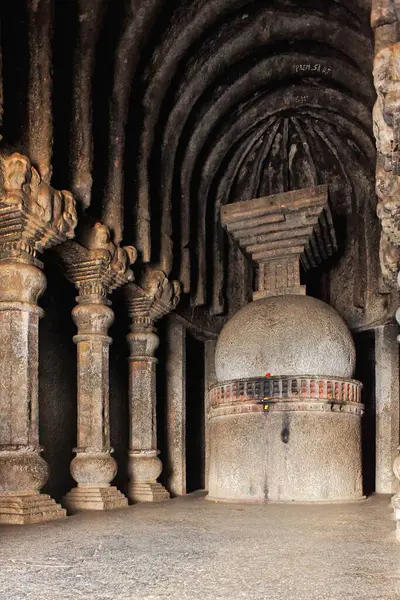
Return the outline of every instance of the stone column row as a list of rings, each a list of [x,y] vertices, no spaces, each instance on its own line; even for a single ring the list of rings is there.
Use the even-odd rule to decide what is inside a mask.
[[[109,347],[112,341],[107,333],[115,317],[108,296],[117,288],[126,285],[126,295],[132,324],[128,339],[131,348],[129,405],[131,418],[129,461],[130,480],[127,496],[133,501],[155,501],[167,498],[170,494],[156,481],[163,468],[157,450],[155,370],[156,362],[154,354],[159,342],[154,325],[155,321],[174,309],[179,300],[179,286],[176,282],[170,283],[163,271],[147,268],[136,284],[130,266],[137,258],[133,247],[120,248],[112,243],[109,229],[100,223],[82,232],[79,242],[65,240],[73,238],[77,220],[75,203],[70,193],[55,190],[44,182],[25,156],[14,154],[10,156],[0,155],[0,334],[2,342],[0,352],[0,523],[33,523],[66,517],[66,511],[40,490],[49,478],[48,466],[42,458],[39,442],[38,371],[38,324],[43,312],[36,304],[47,286],[38,255],[47,248],[59,245],[59,251],[68,278],[78,289],[77,304],[71,315],[79,330],[73,340],[77,345],[78,405],[77,442],[76,455],[71,464],[71,472],[78,485],[65,497],[65,504],[70,511],[117,508],[127,505],[127,498],[110,484],[118,471],[110,443],[109,414]]]

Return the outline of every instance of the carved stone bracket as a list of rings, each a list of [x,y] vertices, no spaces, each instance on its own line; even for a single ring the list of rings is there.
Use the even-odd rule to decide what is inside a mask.
[[[73,338],[78,348],[78,425],[77,430],[78,446],[75,450],[76,455],[71,464],[71,474],[79,485],[69,492],[65,498],[65,504],[70,512],[119,508],[127,505],[127,499],[114,487],[109,486],[117,472],[117,463],[111,455],[113,451],[110,444],[109,405],[109,347],[112,341],[107,333],[115,317],[107,297],[112,291],[134,280],[133,272],[128,267],[136,260],[137,254],[133,247],[122,248],[111,243],[110,229],[98,222],[94,227],[85,231],[81,239],[81,243],[69,242],[63,245],[59,250],[65,269],[67,278],[75,284],[79,292],[77,299],[78,304],[72,311],[73,319],[78,328],[78,334]]]
[[[57,191],[41,180],[37,171],[32,167],[29,159],[20,154],[0,155],[0,337],[2,341],[2,351],[0,357],[0,369],[2,376],[0,383],[0,523],[34,523],[65,517],[65,511],[48,496],[38,493],[48,479],[48,466],[40,455],[39,434],[38,378],[38,348],[39,318],[44,314],[37,304],[46,287],[46,278],[41,269],[42,265],[37,256],[46,249],[73,237],[77,219],[74,199],[70,193]]]
[[[76,285],[79,292],[78,303],[107,303],[107,295],[134,279],[133,272],[128,268],[136,261],[137,255],[136,249],[130,246],[122,248],[113,244],[108,227],[97,222],[94,227],[86,229],[82,236],[81,243],[73,242],[67,242],[58,250],[65,267],[67,278]]]
[[[132,327],[136,329],[141,329],[145,330],[152,329],[155,322],[167,314],[173,311],[179,302],[180,298],[180,286],[179,282],[175,281],[170,282],[164,272],[147,267],[143,271],[139,281],[128,285],[126,289],[126,295],[129,314],[132,320]]]
[[[155,321],[172,311],[177,306],[180,296],[180,286],[178,282],[170,282],[164,272],[147,267],[143,272],[138,282],[126,285],[126,295],[131,324],[131,331],[127,337],[131,352],[129,360],[130,370],[130,390],[129,394],[130,416],[130,437],[129,468],[130,480],[128,488],[128,497],[135,502],[147,501],[151,502],[169,499],[169,494],[157,480],[162,470],[162,463],[158,457],[156,421],[156,363],[155,352],[160,342],[154,326]]]

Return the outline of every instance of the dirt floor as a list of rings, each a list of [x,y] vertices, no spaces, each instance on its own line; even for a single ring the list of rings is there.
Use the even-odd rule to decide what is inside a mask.
[[[0,526],[0,600],[7,600],[154,600],[237,600],[245,598],[250,600],[400,600],[400,544],[396,543],[389,497],[374,497],[361,503],[346,505],[243,505],[214,503],[197,494],[156,505],[138,505],[123,510],[74,516],[63,521],[31,526]]]

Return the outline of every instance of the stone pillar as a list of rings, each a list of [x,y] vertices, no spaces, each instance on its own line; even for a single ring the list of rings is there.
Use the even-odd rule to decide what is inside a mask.
[[[371,25],[375,35],[374,82],[377,94],[377,98],[373,111],[373,121],[377,150],[376,181],[376,192],[378,200],[377,213],[381,221],[380,260],[383,278],[394,285],[399,274],[400,260],[400,189],[399,185],[400,167],[399,141],[400,133],[400,44],[399,9],[397,0],[373,0],[371,10]],[[400,540],[400,493],[393,497],[397,526],[397,535]],[[396,457],[394,464],[394,475],[400,480],[400,458]],[[400,324],[400,309],[395,317]]]
[[[167,361],[166,368],[167,372],[166,407],[167,453],[168,488],[173,496],[181,496],[186,494],[186,327],[174,317],[169,317],[167,331]]]
[[[117,247],[111,242],[108,228],[98,222],[92,229],[86,231],[80,244],[69,242],[60,249],[60,254],[65,265],[67,278],[74,283],[79,291],[78,303],[71,314],[79,330],[73,341],[77,344],[78,366],[78,414],[76,455],[71,464],[71,473],[78,485],[67,494],[64,501],[68,511],[72,513],[84,510],[104,510],[124,507],[128,504],[127,499],[117,488],[110,485],[117,472],[117,463],[113,457],[110,442],[109,407],[109,347],[113,340],[108,335],[108,330],[115,318],[107,296],[111,291],[133,280],[133,274],[128,267],[136,258],[136,252],[132,247],[124,248]]]
[[[46,278],[42,271],[43,265],[37,258],[38,253],[73,236],[77,220],[74,200],[68,192],[58,192],[42,181],[38,173],[31,165],[29,159],[19,154],[8,156],[0,155],[1,180],[0,193],[0,362],[0,523],[29,524],[66,517],[65,511],[48,496],[39,493],[49,476],[48,466],[40,455],[42,449],[39,444],[38,367],[39,352],[38,343],[38,333],[39,319],[45,312],[36,305],[46,286]]]
[[[376,375],[376,493],[391,494],[397,492],[398,484],[393,472],[393,462],[397,455],[397,450],[399,443],[399,418],[400,414],[399,403],[399,349],[397,339],[398,325],[387,325],[378,327],[375,331]]]
[[[131,320],[131,331],[127,337],[130,348],[129,369],[130,390],[129,395],[130,425],[129,473],[128,498],[134,502],[148,502],[161,501],[169,498],[169,494],[157,480],[162,471],[162,463],[158,457],[156,419],[156,363],[155,352],[159,344],[159,339],[154,325],[155,321],[172,311],[179,301],[180,288],[177,282],[170,282],[162,271],[147,268],[144,272],[139,284],[129,284],[126,289],[129,312]]]
[[[205,370],[204,379],[205,385],[204,389],[205,393],[204,405],[205,413],[205,488],[208,491],[209,466],[210,444],[210,425],[209,421],[210,417],[210,387],[214,385],[217,381],[215,369],[215,353],[217,342],[217,340],[209,340],[204,343],[205,357]]]

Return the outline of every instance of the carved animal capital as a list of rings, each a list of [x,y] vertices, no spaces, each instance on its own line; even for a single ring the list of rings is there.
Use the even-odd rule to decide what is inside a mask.
[[[129,284],[126,288],[126,295],[129,313],[135,329],[140,328],[144,330],[152,329],[154,322],[158,320],[175,309],[180,299],[181,287],[178,281],[170,281],[163,271],[146,266],[143,270],[137,282]]]
[[[124,247],[114,244],[111,240],[110,229],[101,223],[96,223],[93,227],[86,229],[81,237],[80,243],[72,241],[64,243],[58,250],[66,271],[67,278],[75,284],[79,292],[79,303],[93,303],[106,302],[107,295],[116,289],[134,280],[134,275],[129,267],[136,261],[137,255],[136,249],[130,246]]]
[[[77,217],[75,201],[70,192],[56,190],[43,181],[40,176],[27,157],[20,154],[15,153],[11,155],[0,154],[0,259],[11,259],[40,264],[36,259],[37,253],[41,253],[46,249],[59,244],[74,237],[74,231],[77,224]]]

